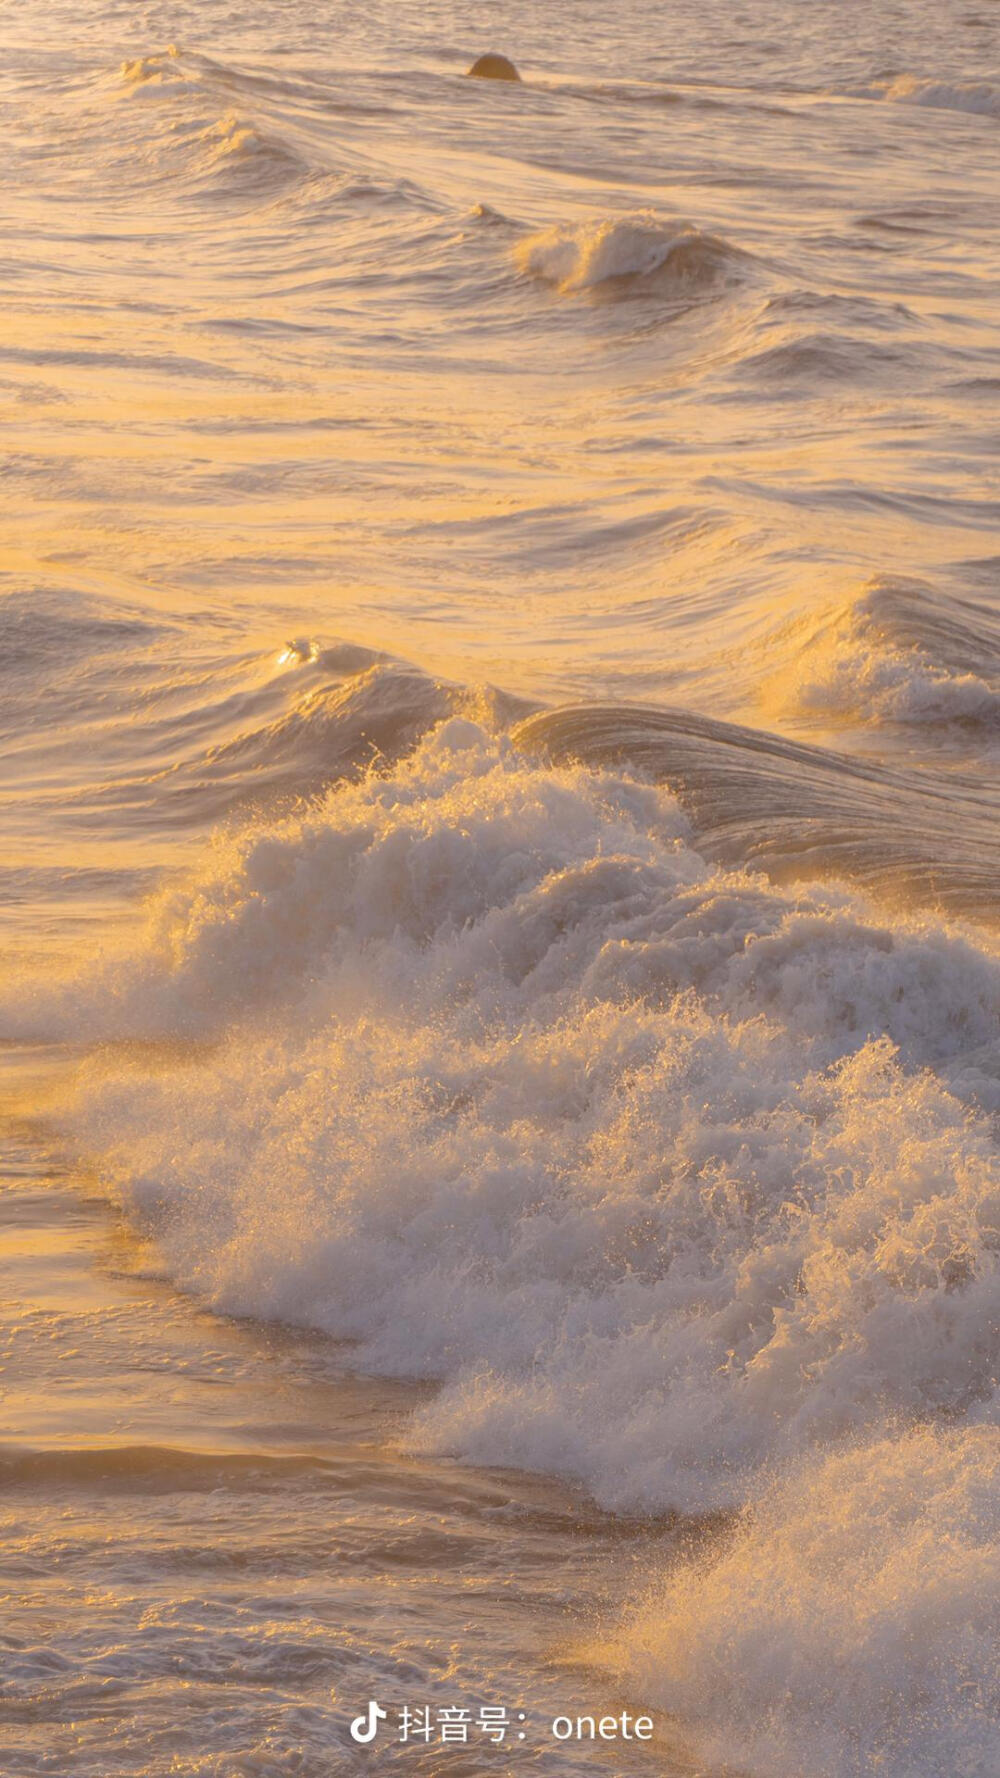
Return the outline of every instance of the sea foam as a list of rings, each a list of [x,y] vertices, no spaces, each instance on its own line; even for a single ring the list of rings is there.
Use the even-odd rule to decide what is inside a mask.
[[[625,774],[538,764],[462,717],[450,717],[395,769],[334,789],[309,812],[221,837],[200,874],[159,898],[143,942],[76,986],[118,1036],[209,1038],[181,1067],[102,1061],[84,1075],[73,1127],[129,1213],[158,1240],[177,1281],[222,1312],[302,1323],[356,1344],[355,1362],[372,1371],[440,1379],[442,1389],[414,1420],[412,1443],[480,1462],[536,1467],[580,1481],[609,1509],[753,1512],[702,1583],[683,1571],[623,1639],[621,1659],[646,1687],[723,1739],[752,1717],[763,1746],[795,1749],[799,1719],[819,1732],[819,1773],[860,1773],[851,1742],[859,1705],[887,1771],[910,1774],[914,1726],[892,1700],[919,1693],[945,1728],[975,1713],[967,1687],[981,1668],[982,1574],[969,1554],[951,1565],[951,1621],[971,1612],[969,1633],[924,1651],[935,1603],[918,1500],[928,1487],[934,1536],[977,1540],[995,1564],[996,1536],[984,1519],[964,1530],[994,1434],[1000,1305],[1000,1157],[978,1098],[1000,1068],[1000,961],[993,951],[936,925],[880,921],[844,891],[784,892],[702,860],[674,798]],[[941,1452],[951,1484],[912,1468],[910,1438]],[[882,1454],[884,1487],[870,1459],[829,1453],[861,1438]],[[825,1541],[814,1516],[828,1499],[844,1519]],[[835,1697],[823,1662],[834,1643],[846,1651]],[[942,1444],[904,1429],[941,1418]],[[884,1644],[891,1653],[881,1680],[865,1664]],[[872,1533],[853,1566],[859,1522]]]
[[[783,1778],[865,1778],[873,1772],[932,1778],[948,1773],[987,1778],[996,1771],[997,1703],[996,1645],[1000,1630],[1000,1439],[994,1427],[936,1428],[926,1426],[794,1466],[754,1501],[723,1546],[679,1569],[651,1595],[622,1635],[618,1655],[627,1679],[669,1711],[714,1725],[705,1739],[715,1757]]]

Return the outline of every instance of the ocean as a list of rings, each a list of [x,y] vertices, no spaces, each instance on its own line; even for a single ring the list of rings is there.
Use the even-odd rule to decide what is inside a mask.
[[[0,6],[3,189],[0,356],[0,1070],[7,1108],[0,1202],[0,1773],[13,1778],[355,1778],[376,1768],[434,1778],[998,1778],[1000,1765],[1000,13],[990,0],[588,0],[379,0],[5,1]],[[520,80],[467,78],[484,52],[511,57]]]

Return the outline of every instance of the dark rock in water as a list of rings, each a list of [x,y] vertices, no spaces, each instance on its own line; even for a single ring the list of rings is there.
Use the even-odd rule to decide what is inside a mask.
[[[467,71],[469,77],[515,82],[520,80],[519,74],[513,63],[505,56],[493,53],[488,53],[479,57]]]

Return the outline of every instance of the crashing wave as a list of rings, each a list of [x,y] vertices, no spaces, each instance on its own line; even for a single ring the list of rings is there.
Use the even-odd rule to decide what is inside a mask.
[[[532,235],[517,246],[515,257],[520,270],[554,285],[567,294],[622,280],[646,283],[655,280],[683,285],[702,285],[730,274],[745,256],[723,240],[677,221],[663,221],[649,211],[637,214],[557,227]]]
[[[187,1041],[179,1066],[106,1057],[83,1075],[71,1127],[129,1213],[159,1242],[177,1281],[223,1312],[302,1323],[354,1343],[361,1368],[441,1380],[413,1426],[413,1443],[483,1462],[538,1468],[580,1480],[610,1509],[741,1509],[748,1515],[692,1579],[686,1568],[622,1641],[621,1663],[650,1693],[731,1741],[744,1728],[768,1770],[793,1772],[799,1723],[820,1778],[853,1778],[856,1717],[886,1770],[929,1775],[942,1748],[977,1745],[985,1592],[1000,1542],[981,1496],[1000,1354],[1000,1156],[984,1106],[1000,1104],[1000,955],[938,924],[881,919],[844,891],[783,890],[705,859],[673,795],[618,768],[546,763],[452,715],[401,764],[334,789],[309,810],[221,835],[199,873],[160,895],[143,939],[60,992],[63,1017],[93,1032]],[[892,1637],[889,1696],[876,1698],[866,1651]],[[919,1743],[902,1700],[923,1700],[939,1739]],[[803,1662],[801,1704],[790,1694],[788,1661]],[[857,1461],[835,1455],[845,1441],[865,1441]],[[925,1653],[933,1622],[956,1628]]]
[[[1000,725],[1000,621],[990,608],[947,597],[914,580],[882,578],[872,581],[859,596],[820,617],[797,623],[782,639],[788,663],[769,679],[765,694],[769,702],[806,714],[861,719],[869,724],[955,724],[994,727]]]
[[[450,715],[463,714],[489,723],[492,728],[508,726],[532,707],[487,685],[469,687],[433,678],[422,671],[360,645],[341,643],[326,647],[303,638],[288,644],[278,664],[301,663],[321,679],[274,716],[194,754],[192,758],[160,774],[148,788],[151,802],[163,812],[175,803],[184,821],[212,822],[235,810],[313,798],[337,781],[361,775],[373,766],[383,770],[410,752],[433,726]]]
[[[687,1506],[730,1500],[759,1461],[879,1417],[887,1399],[904,1411],[961,1410],[990,1395],[998,1164],[989,1129],[955,1093],[1000,1060],[1000,961],[990,949],[909,922],[880,923],[842,892],[783,892],[705,863],[668,791],[580,766],[540,766],[463,718],[451,718],[393,772],[336,789],[312,811],[220,838],[200,876],[164,892],[139,951],[111,959],[98,993],[122,1034],[231,1036],[212,1065],[150,1082],[127,1074],[96,1092],[123,1195],[156,1222],[181,1275],[222,1306],[303,1320],[365,1343],[365,1362],[451,1377],[452,1390],[429,1412],[438,1440],[482,1457],[578,1472],[607,1503]],[[231,1235],[206,1244],[204,1219],[221,1216]],[[189,1143],[173,1147],[180,1105]],[[452,1229],[447,1257],[430,1236]]]

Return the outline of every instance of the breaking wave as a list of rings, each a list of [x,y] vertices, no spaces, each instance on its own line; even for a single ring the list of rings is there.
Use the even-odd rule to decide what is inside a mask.
[[[521,271],[558,287],[565,295],[620,281],[653,285],[700,286],[732,274],[749,257],[719,238],[678,221],[663,221],[649,211],[631,215],[572,225],[560,225],[533,235],[518,244],[515,257]]]
[[[907,74],[885,82],[878,83],[870,89],[871,95],[893,103],[956,111],[1000,119],[1000,84],[986,80],[947,82]]]
[[[160,85],[183,78],[180,62],[180,53],[176,45],[171,45],[165,51],[124,61],[119,68],[119,79],[126,88],[139,88],[149,85]]]
[[[682,1570],[621,1641],[620,1661],[655,1696],[732,1738],[750,1718],[783,1772],[808,1724],[817,1775],[856,1774],[854,1718],[864,1703],[866,1746],[904,1772],[915,1728],[893,1701],[919,1695],[944,1748],[975,1712],[968,1687],[981,1668],[982,1563],[997,1563],[996,1527],[973,1513],[995,1417],[1000,1307],[1000,1163],[989,1115],[1000,1108],[1000,958],[992,945],[933,922],[880,916],[843,889],[783,889],[709,859],[674,794],[610,760],[579,763],[572,711],[522,723],[517,744],[451,714],[402,762],[331,789],[309,809],[219,836],[197,876],[160,894],[143,938],[49,1000],[75,1028],[184,1046],[148,1065],[126,1046],[88,1065],[67,1122],[129,1214],[158,1241],[178,1282],[222,1312],[302,1323],[353,1344],[360,1368],[441,1381],[411,1427],[414,1446],[572,1477],[612,1510],[744,1513],[707,1565]],[[929,1676],[920,1632],[935,1599],[926,1528],[952,1551],[947,1611],[966,1633],[939,1641]],[[918,1468],[927,1506],[893,1481],[922,1437],[941,1463]],[[718,760],[744,731],[695,721],[687,740]],[[864,1658],[875,1636],[892,1643],[883,1696]],[[867,1524],[866,1562],[837,1569],[838,1538],[856,1541]],[[828,1685],[822,1651],[849,1648],[857,1622],[865,1632]],[[796,1695],[773,1681],[788,1659],[809,1668]],[[636,745],[638,714],[617,713],[617,746]],[[669,722],[645,740],[670,752]]]
[[[141,119],[154,133],[132,149],[126,175],[133,179],[138,168],[185,191],[211,196],[219,192],[256,199],[271,199],[289,185],[304,181],[312,171],[309,160],[293,143],[294,122],[282,130],[253,116],[260,89],[279,84],[264,77],[243,74],[210,58],[172,45],[166,51],[124,62],[118,72],[119,93],[128,98],[148,97],[156,108]]]
[[[228,170],[247,169],[257,185],[263,179],[272,184],[300,177],[307,170],[306,164],[293,148],[274,134],[263,131],[234,113],[229,113],[201,133],[200,140],[205,146],[208,163]]]
[[[391,774],[336,789],[312,812],[220,839],[203,873],[156,903],[143,949],[108,972],[120,1035],[230,1037],[212,1066],[137,1084],[129,1075],[97,1093],[124,1196],[152,1214],[182,1275],[223,1307],[305,1320],[366,1343],[365,1362],[453,1376],[453,1392],[429,1417],[457,1444],[504,1460],[538,1462],[579,1473],[613,1504],[671,1505],[730,1499],[740,1471],[776,1449],[845,1429],[884,1406],[962,1408],[989,1391],[997,1176],[989,1132],[968,1105],[994,1093],[1000,1049],[1000,963],[994,953],[937,927],[880,922],[841,892],[786,893],[704,862],[670,793],[617,774],[536,765],[467,720],[452,717]],[[581,1439],[580,1409],[592,1386],[621,1434]],[[652,1346],[624,1388],[623,1355],[655,1327]],[[280,1205],[267,1206],[278,1150],[291,1155]],[[484,1372],[501,1311],[516,1326]],[[172,1151],[179,1104],[190,1143]],[[452,1228],[447,1255],[429,1236]]]
[[[436,679],[414,667],[355,645],[318,646],[302,643],[290,645],[288,654],[305,651],[299,656],[322,680],[274,718],[213,746],[160,778],[159,795],[197,801],[199,819],[213,819],[250,800],[259,805],[272,800],[315,796],[335,781],[358,775],[374,765],[381,768],[409,753],[436,722],[456,713],[482,718],[494,727],[507,726],[530,707],[489,687],[467,687]]]
[[[873,581],[860,595],[817,618],[799,621],[783,640],[789,663],[771,679],[767,695],[780,707],[821,715],[860,718],[869,723],[984,725],[994,729],[1000,722],[1000,622],[991,608],[948,597],[918,581],[881,578]]]

